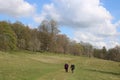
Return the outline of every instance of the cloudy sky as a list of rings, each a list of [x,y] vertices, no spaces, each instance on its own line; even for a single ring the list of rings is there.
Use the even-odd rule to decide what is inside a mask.
[[[77,41],[78,42],[82,41],[84,42],[88,42],[95,46],[100,48],[104,46],[108,47],[106,48],[111,48],[115,46],[116,45],[120,45],[120,5],[119,7],[120,0],[0,0],[0,21],[5,20],[12,22],[19,21],[25,24],[25,25],[29,25],[32,28],[37,28],[37,27],[41,22],[42,20],[47,19],[53,19],[57,21],[59,25],[59,29],[61,30],[61,33],[65,34],[70,38]]]

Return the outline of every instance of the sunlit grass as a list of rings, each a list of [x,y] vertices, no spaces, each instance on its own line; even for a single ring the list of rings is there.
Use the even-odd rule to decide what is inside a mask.
[[[19,52],[9,52],[11,53],[4,52],[0,52],[0,80],[120,80],[120,62],[116,62],[104,60],[97,59],[93,58],[81,57],[69,55],[54,54],[44,53],[36,53],[30,52],[23,51]],[[66,62],[70,64],[74,63],[76,67],[74,73],[71,73],[70,68],[68,73],[65,73],[64,69],[63,68],[64,63],[66,63]]]

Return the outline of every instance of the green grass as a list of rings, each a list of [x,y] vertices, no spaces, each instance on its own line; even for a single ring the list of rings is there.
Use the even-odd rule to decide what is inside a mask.
[[[11,53],[4,52],[0,52],[0,80],[120,80],[120,62],[116,62],[104,60],[102,60],[94,58],[81,57],[75,56],[58,54],[40,53],[35,53],[26,51],[20,52],[9,52]],[[70,64],[74,63],[76,67],[75,71],[73,74],[69,69],[69,72],[67,73],[64,71],[63,66],[67,61]]]

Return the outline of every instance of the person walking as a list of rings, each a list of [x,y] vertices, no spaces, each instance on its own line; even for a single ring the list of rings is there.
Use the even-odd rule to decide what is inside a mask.
[[[72,63],[70,67],[73,74],[75,67],[75,65],[74,64],[73,65]]]
[[[68,68],[69,66],[66,62],[64,66],[65,72],[68,72]]]

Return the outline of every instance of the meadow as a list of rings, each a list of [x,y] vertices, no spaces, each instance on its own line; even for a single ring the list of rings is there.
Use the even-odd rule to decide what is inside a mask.
[[[61,54],[47,53],[32,52],[24,51],[13,51],[11,52],[0,52],[0,80],[120,80],[120,62],[117,62],[105,60],[93,58],[84,57],[80,56],[65,55]],[[71,64],[75,64],[75,70],[73,74],[71,71],[70,72],[70,68],[68,73],[66,73],[64,69],[64,64],[66,63]]]

